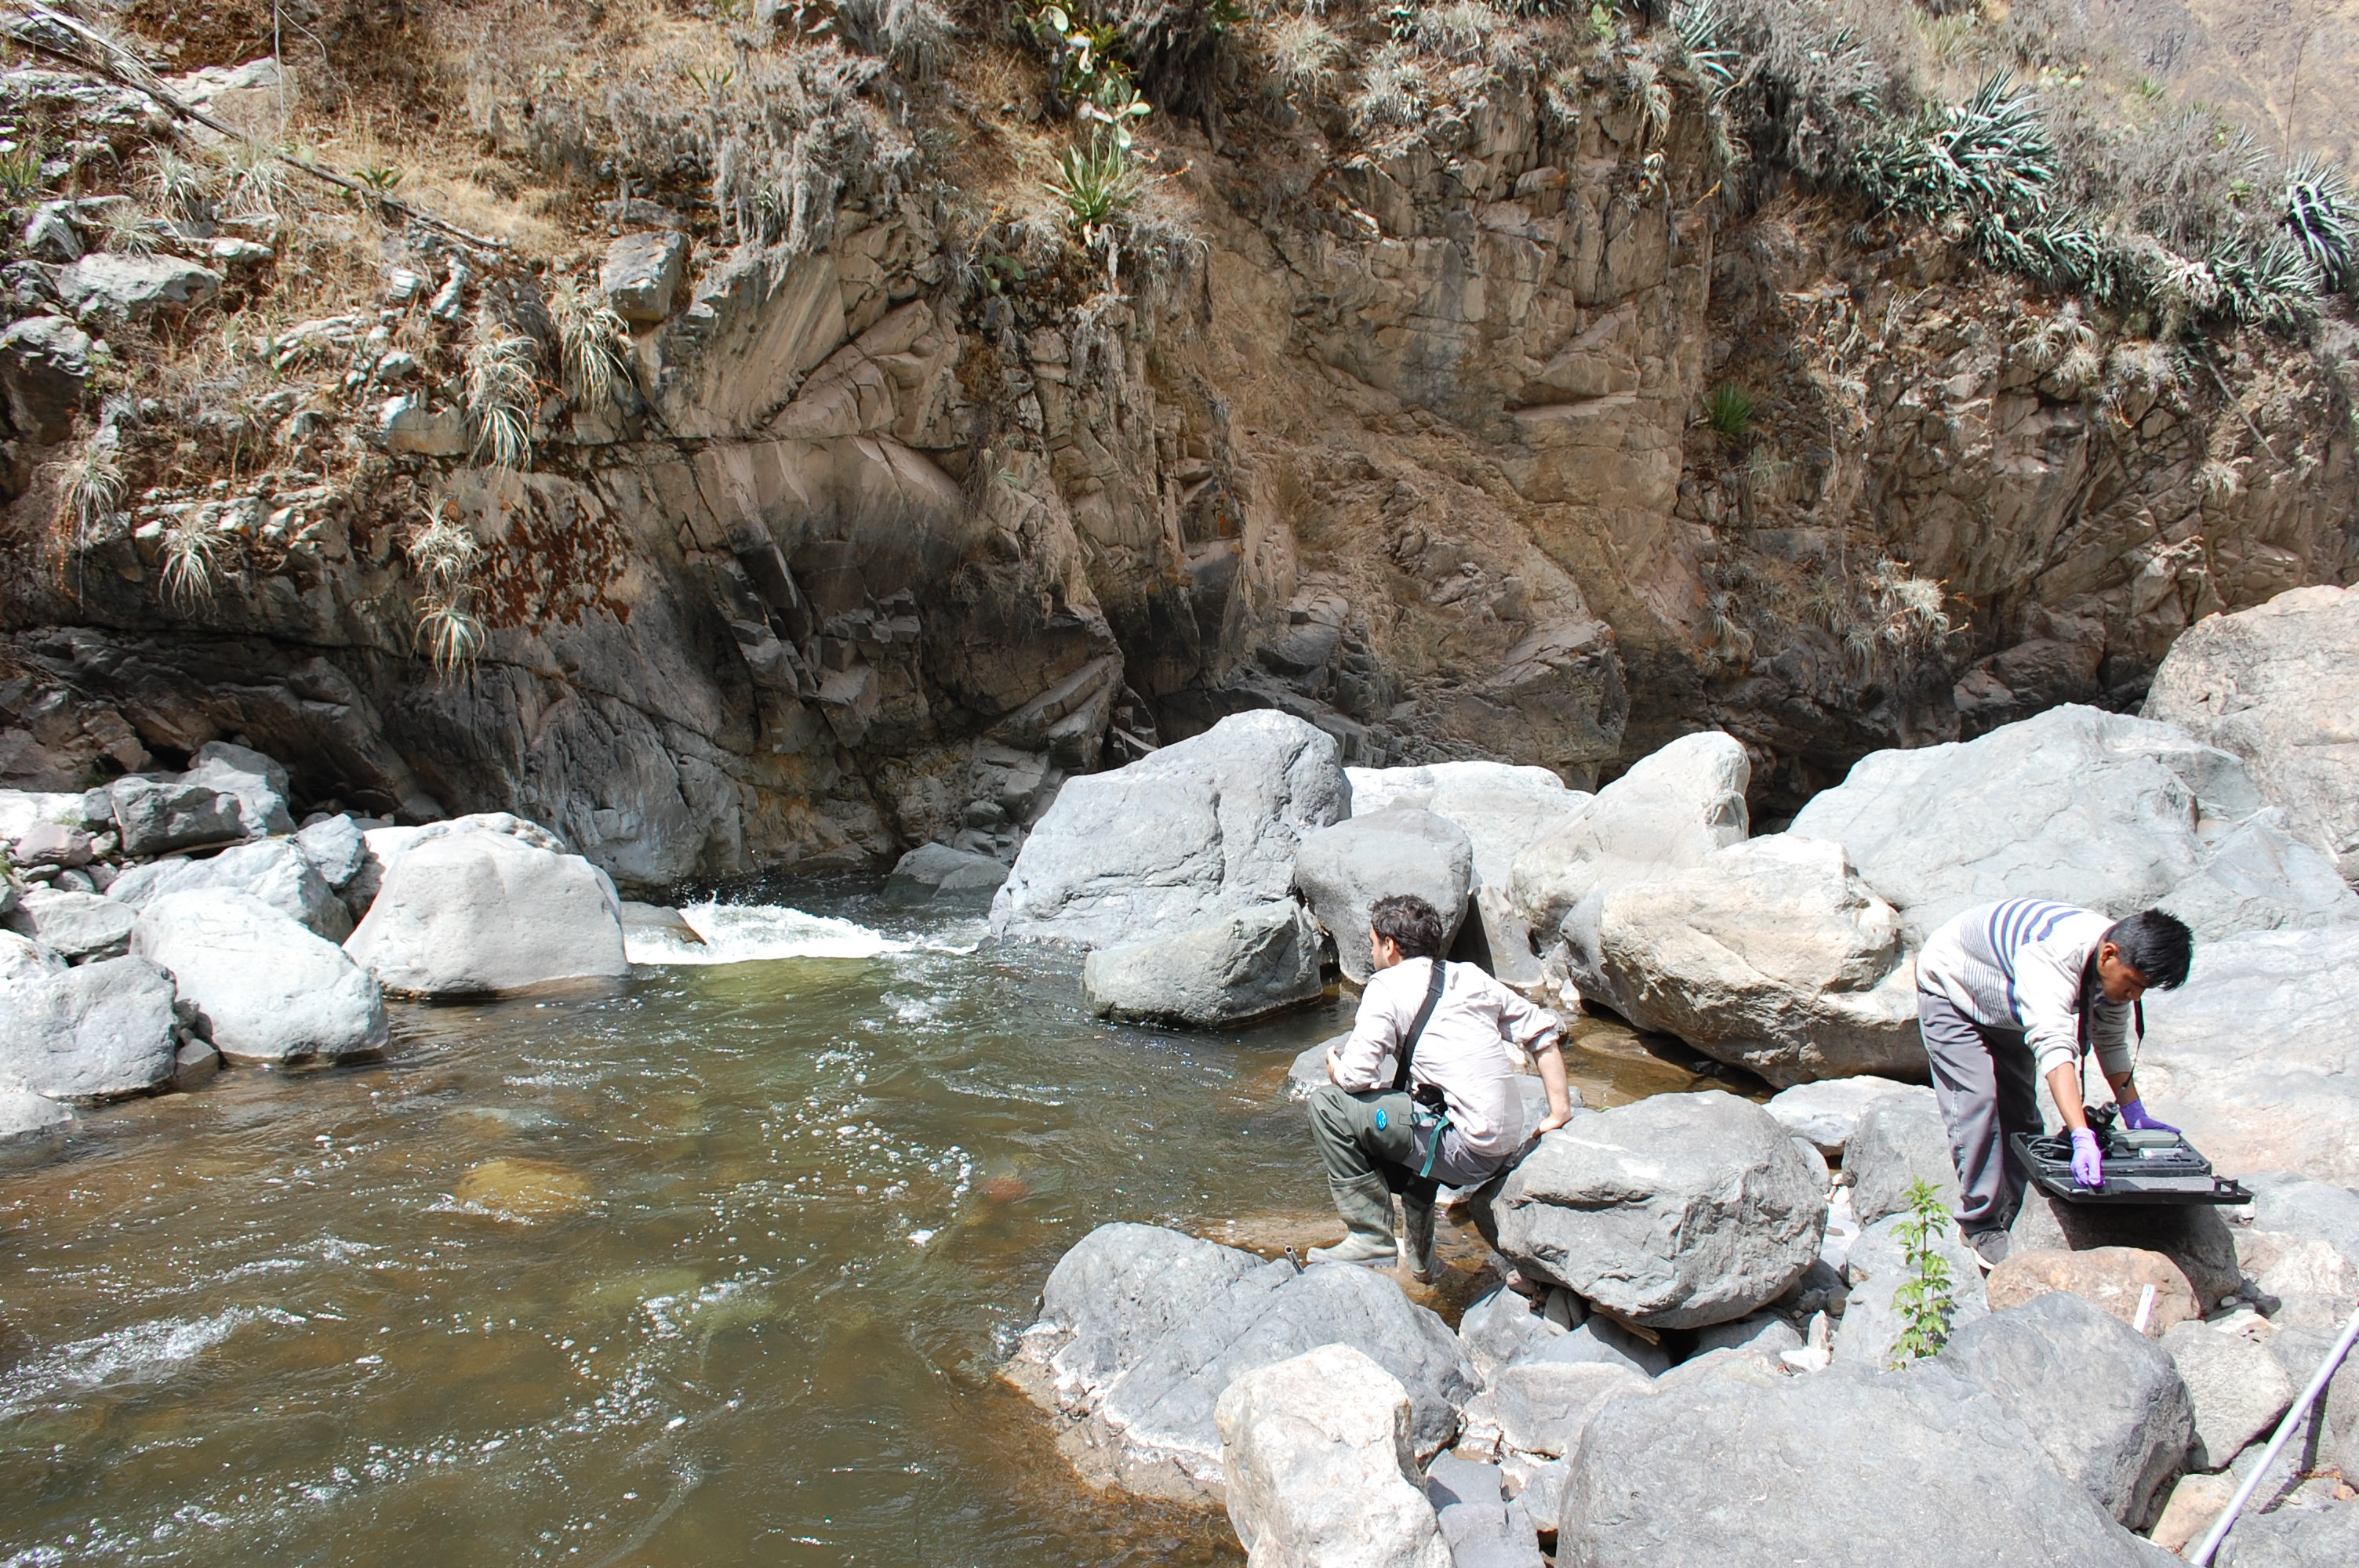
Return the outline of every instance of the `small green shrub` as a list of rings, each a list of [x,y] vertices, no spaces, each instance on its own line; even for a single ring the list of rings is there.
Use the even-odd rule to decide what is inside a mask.
[[[1093,135],[1087,146],[1071,146],[1060,152],[1056,172],[1046,187],[1063,204],[1073,225],[1086,235],[1129,208],[1140,193],[1140,180],[1131,153],[1108,135]]]
[[[1953,1222],[1939,1193],[1931,1184],[1920,1178],[1912,1182],[1906,1193],[1909,1217],[1894,1228],[1902,1244],[1908,1276],[1895,1292],[1894,1304],[1903,1322],[1904,1330],[1891,1350],[1891,1366],[1897,1369],[1910,1361],[1938,1354],[1949,1336],[1955,1303],[1948,1262],[1934,1249]]]
[[[1723,381],[1705,395],[1702,406],[1702,422],[1725,442],[1734,445],[1741,443],[1750,436],[1756,409],[1756,401],[1750,392],[1734,381]]]
[[[13,201],[24,200],[41,192],[47,184],[42,175],[43,159],[38,147],[25,146],[0,152],[0,198]]]

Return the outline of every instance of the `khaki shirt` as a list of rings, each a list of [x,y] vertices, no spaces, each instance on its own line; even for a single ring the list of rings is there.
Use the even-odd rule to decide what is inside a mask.
[[[1412,1085],[1436,1087],[1449,1107],[1451,1122],[1467,1149],[1484,1157],[1502,1157],[1514,1152],[1526,1138],[1521,1098],[1515,1085],[1518,1063],[1506,1044],[1511,1040],[1528,1053],[1554,1042],[1560,1021],[1471,964],[1450,964],[1444,990],[1418,1044],[1412,1065]],[[1364,990],[1352,1034],[1336,1054],[1334,1075],[1338,1087],[1353,1093],[1391,1087],[1396,1054],[1424,1001],[1433,960],[1413,957],[1373,975]]]

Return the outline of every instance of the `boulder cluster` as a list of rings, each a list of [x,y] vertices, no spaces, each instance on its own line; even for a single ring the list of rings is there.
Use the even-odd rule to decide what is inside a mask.
[[[327,812],[293,820],[287,769],[255,750],[218,741],[199,748],[183,773],[128,774],[80,795],[0,791],[0,831],[8,857],[0,915],[0,1141],[43,1140],[71,1121],[70,1108],[200,1081],[226,1063],[289,1065],[351,1059],[383,1050],[389,1036],[385,996],[461,997],[626,972],[619,900],[611,881],[541,827],[506,814],[484,814],[414,827]]]

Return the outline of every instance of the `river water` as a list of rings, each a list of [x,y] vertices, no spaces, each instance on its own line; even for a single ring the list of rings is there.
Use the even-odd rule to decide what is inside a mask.
[[[1075,1482],[1041,1416],[993,1376],[1057,1257],[1099,1222],[1140,1219],[1241,1241],[1330,1238],[1322,1183],[1282,1080],[1295,1053],[1349,1024],[1341,1000],[1239,1034],[1184,1034],[1098,1024],[1078,1005],[1077,958],[984,944],[979,921],[894,916],[858,887],[793,885],[693,913],[709,946],[634,939],[635,977],[589,992],[477,1005],[396,1007],[395,1046],[380,1063],[306,1073],[234,1070],[206,1087],[87,1114],[61,1159],[0,1176],[0,1563],[432,1563],[1056,1565],[1240,1561],[1223,1518],[1102,1498]],[[1585,1023],[1571,1070],[1593,1105],[1696,1085],[1621,1030]]]

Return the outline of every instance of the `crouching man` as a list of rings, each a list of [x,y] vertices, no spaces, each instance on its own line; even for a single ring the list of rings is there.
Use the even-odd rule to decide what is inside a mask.
[[[1433,907],[1416,896],[1394,895],[1377,901],[1372,910],[1373,969],[1349,1041],[1327,1055],[1330,1086],[1318,1089],[1310,1101],[1310,1120],[1332,1196],[1350,1233],[1339,1245],[1310,1250],[1310,1261],[1374,1264],[1394,1260],[1391,1194],[1403,1195],[1408,1254],[1415,1279],[1430,1281],[1434,1269],[1434,1201],[1439,1186],[1475,1187],[1501,1171],[1527,1141],[1569,1121],[1571,1107],[1556,1020],[1471,964],[1448,965],[1440,957],[1444,925]],[[1537,1127],[1526,1128],[1510,1041],[1535,1055],[1549,1110]]]
[[[2071,1141],[2074,1180],[2093,1189],[2104,1181],[2101,1149],[2086,1117],[2082,1090],[2084,1057],[2093,1049],[2127,1128],[2178,1130],[2147,1116],[2135,1082],[2125,1025],[2147,989],[2177,989],[2188,977],[2192,935],[2177,917],[2152,908],[2116,922],[2097,912],[2048,901],[2016,899],[1965,910],[1930,935],[1918,960],[1919,1023],[1961,1187],[1961,1231],[1986,1266],[2005,1260],[2009,1228],[2024,1196],[2029,1174],[2011,1150],[2009,1133],[2040,1131],[2036,1086],[2043,1079]]]

